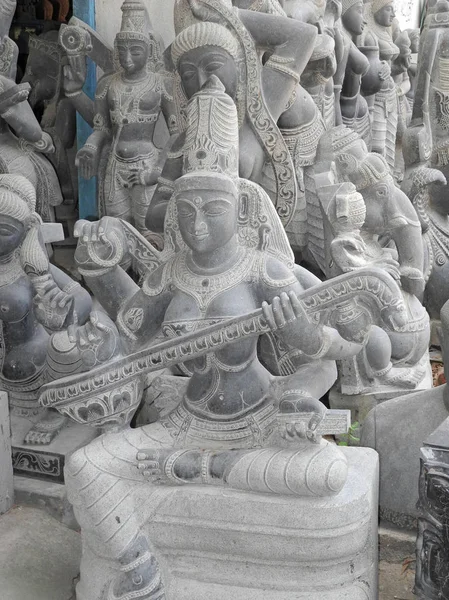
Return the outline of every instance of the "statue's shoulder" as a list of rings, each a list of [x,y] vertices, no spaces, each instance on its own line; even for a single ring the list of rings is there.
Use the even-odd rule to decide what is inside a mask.
[[[117,78],[116,74],[107,74],[100,78],[97,84],[96,93],[96,98],[104,98],[107,94],[113,82]]]
[[[293,271],[278,258],[269,253],[260,253],[259,260],[259,264],[261,265],[260,274],[262,283],[270,287],[281,288],[290,286],[297,283],[297,280]]]

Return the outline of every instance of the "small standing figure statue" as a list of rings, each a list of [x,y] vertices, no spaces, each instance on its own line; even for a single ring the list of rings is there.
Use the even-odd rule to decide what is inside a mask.
[[[396,138],[398,122],[398,101],[396,85],[391,76],[383,73],[384,80],[380,90],[375,93],[374,97],[369,97],[368,102],[372,111],[372,151],[380,154],[386,159],[392,174],[394,170],[396,157]],[[374,0],[365,6],[365,14],[367,25],[359,39],[358,45],[363,53],[364,49],[372,50],[378,48],[380,58],[385,61],[391,67],[392,62],[399,54],[399,48],[393,43],[391,26],[395,17],[394,6],[392,0]],[[377,56],[373,55],[373,60],[377,62]]]
[[[108,143],[112,146],[103,184],[100,188],[100,213],[121,218],[131,223],[142,233],[151,239],[145,224],[145,218],[155,185],[161,172],[161,153],[154,141],[156,124],[162,112],[171,133],[176,132],[176,120],[167,78],[156,72],[154,65],[159,59],[160,49],[157,41],[151,32],[151,24],[145,7],[140,1],[126,0],[122,7],[123,16],[121,30],[115,41],[115,48],[121,69],[116,73],[104,77],[98,84],[95,101],[94,132],[77,155],[77,163],[82,177],[89,179],[98,174],[103,149]]]

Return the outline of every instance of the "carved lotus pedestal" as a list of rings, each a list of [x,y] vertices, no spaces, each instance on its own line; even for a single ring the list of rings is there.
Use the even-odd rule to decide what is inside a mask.
[[[229,489],[199,486],[170,487],[160,486],[152,497],[152,507],[148,507],[146,486],[140,486],[135,502],[139,509],[142,526],[154,548],[166,586],[166,600],[311,600],[377,600],[377,546],[378,456],[372,449],[344,448],[349,465],[347,484],[337,496],[325,498],[305,498],[246,493]],[[77,589],[77,600],[101,600],[104,587],[114,574],[114,564],[100,557],[104,549],[95,546],[85,530],[80,582]]]

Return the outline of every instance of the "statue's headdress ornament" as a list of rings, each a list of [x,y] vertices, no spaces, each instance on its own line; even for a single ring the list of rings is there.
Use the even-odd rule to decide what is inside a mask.
[[[356,191],[361,191],[373,185],[382,181],[393,181],[389,167],[385,159],[378,154],[370,153],[361,161],[356,161],[357,163],[356,167],[352,168],[351,161],[348,161],[348,165],[351,165],[347,170],[346,173],[347,178],[356,186]]]
[[[43,54],[56,63],[60,63],[64,55],[64,52],[59,43],[59,36],[58,32],[50,32],[47,34],[43,34],[39,36],[34,35],[30,35],[29,40],[29,48]]]
[[[121,8],[122,12],[122,20],[120,32],[117,34],[116,39],[126,41],[130,39],[143,41],[147,43],[151,43],[150,33],[152,29],[152,27],[148,12],[144,4],[139,0],[125,0]]]
[[[237,180],[239,175],[238,169],[239,155],[239,130],[237,109],[235,104],[225,91],[224,84],[213,74],[200,91],[193,96],[188,104],[187,113],[188,126],[183,151],[184,157],[183,174],[202,171],[224,174],[233,179]]]
[[[28,179],[20,175],[4,174],[0,174],[0,213],[8,216],[22,222],[27,222],[32,216],[35,211],[36,205],[36,193],[35,189]]]
[[[172,58],[176,68],[180,59],[185,53],[196,48],[206,46],[218,46],[228,52],[232,57],[236,57],[240,52],[240,47],[238,42],[234,35],[227,29],[221,25],[210,22],[200,22],[183,30],[175,39],[172,45]]]

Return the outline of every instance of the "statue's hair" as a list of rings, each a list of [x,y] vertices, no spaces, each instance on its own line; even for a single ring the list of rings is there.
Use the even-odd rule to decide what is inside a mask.
[[[36,192],[34,186],[24,177],[19,175],[5,174],[0,174],[0,213],[6,215],[23,222],[28,221],[35,211],[36,205]]]
[[[390,4],[394,4],[393,0],[373,0],[372,3],[372,12],[373,16],[375,14],[384,7]]]
[[[342,15],[343,15],[351,8],[358,3],[360,3],[360,1],[363,5],[363,0],[342,0]]]
[[[240,54],[240,47],[238,42],[234,35],[226,28],[218,24],[210,22],[200,22],[185,29],[178,35],[172,45],[172,58],[175,65],[177,67],[180,59],[186,52],[204,46],[217,46],[225,50],[233,57],[235,57]]]

